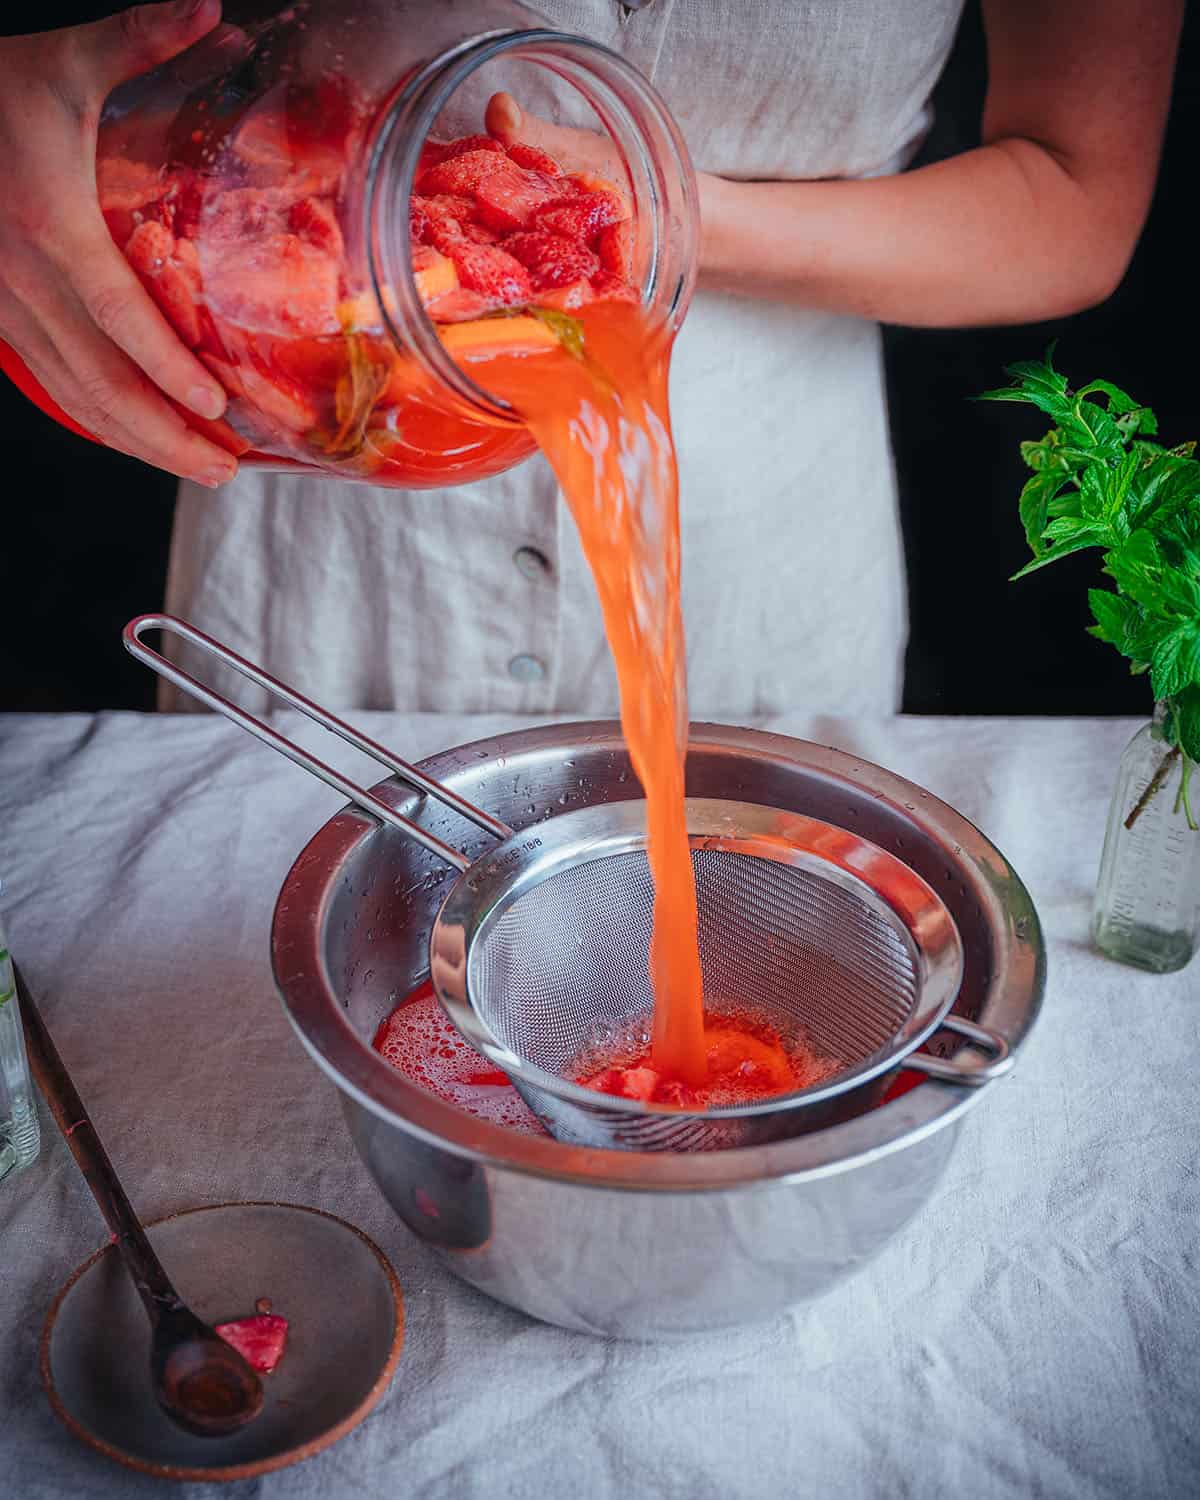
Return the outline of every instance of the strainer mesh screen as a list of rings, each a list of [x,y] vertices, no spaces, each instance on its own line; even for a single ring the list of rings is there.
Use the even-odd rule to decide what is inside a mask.
[[[694,850],[706,1005],[715,1010],[753,1008],[787,1034],[802,1033],[820,1055],[852,1067],[892,1041],[917,1004],[918,977],[909,947],[896,926],[864,898],[813,871],[748,854],[709,847]],[[647,965],[653,910],[653,886],[643,850],[580,861],[525,890],[478,934],[471,948],[468,979],[474,1009],[494,1035],[522,1059],[558,1076],[571,1076],[581,1054],[618,1036],[649,1015],[652,1004]]]

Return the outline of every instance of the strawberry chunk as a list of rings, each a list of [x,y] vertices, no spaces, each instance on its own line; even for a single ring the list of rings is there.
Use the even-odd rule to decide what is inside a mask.
[[[422,172],[415,185],[420,196],[432,196],[442,194],[473,194],[487,177],[504,170],[515,171],[504,152],[474,149],[447,159]]]
[[[512,236],[504,242],[504,249],[529,269],[534,287],[539,289],[565,286],[579,280],[588,280],[600,270],[599,259],[582,244],[541,230],[536,230]]]
[[[455,195],[436,195],[427,199],[413,199],[413,203],[419,203],[427,225],[423,240],[445,254],[449,253],[450,245],[464,238],[463,225],[473,216],[474,208],[471,199]]]
[[[161,310],[183,341],[193,348],[200,344],[202,333],[199,304],[201,281],[195,247],[189,242],[177,242],[165,225],[151,219],[135,228],[126,247],[126,257]],[[180,256],[179,245],[186,245],[187,249]]]
[[[597,253],[604,269],[616,277],[628,280],[632,277],[633,243],[633,226],[631,220],[624,220],[606,226],[600,231],[597,241]]]
[[[519,261],[499,247],[477,245],[461,240],[450,247],[449,254],[456,267],[461,285],[467,289],[479,292],[499,305],[509,305],[529,301],[532,289],[528,271]]]
[[[641,299],[637,290],[622,278],[608,271],[602,270],[592,278],[591,284],[594,300],[625,302],[636,305]]]
[[[557,195],[545,178],[510,165],[507,171],[497,171],[483,179],[475,190],[476,211],[480,221],[491,228],[506,233],[526,228],[539,209],[553,201]]]
[[[501,244],[505,236],[501,232],[489,228],[484,224],[468,221],[460,224],[461,235],[472,243],[486,245],[494,245]]]
[[[409,211],[409,219],[410,237],[414,244],[420,244],[427,240],[430,227],[430,219],[423,200],[414,197],[410,200]]]
[[[649,1102],[660,1082],[660,1075],[654,1068],[643,1066],[622,1069],[621,1094],[627,1098]]]
[[[562,177],[562,169],[554,158],[542,150],[522,143],[515,143],[508,147],[509,158],[519,166],[535,171],[549,177]]]
[[[537,306],[572,312],[590,304],[598,299],[591,283],[584,277],[563,286],[546,289],[538,288],[536,294]]]
[[[200,357],[216,376],[230,395],[243,399],[271,422],[292,432],[304,432],[316,425],[318,414],[312,400],[303,387],[280,370],[269,376],[246,362],[236,365],[201,350]]]
[[[618,222],[625,217],[624,205],[616,194],[605,192],[584,194],[568,200],[558,199],[534,215],[535,226],[565,237],[589,241],[608,225]]]
[[[175,247],[175,238],[166,226],[156,221],[146,221],[135,230],[126,248],[126,257],[133,269],[142,277],[152,277],[158,274],[162,267],[173,254]]]
[[[566,286],[581,279],[587,281],[599,271],[599,263],[595,255],[584,246],[564,241],[562,250],[556,249],[551,256],[539,262],[531,272],[532,284],[536,290]]]
[[[278,1314],[258,1314],[215,1325],[215,1332],[241,1355],[257,1372],[269,1374],[276,1368],[284,1353],[289,1325],[288,1320]]]
[[[493,309],[494,303],[480,292],[460,288],[441,295],[427,304],[427,312],[434,321],[440,323],[468,322],[481,317]]]
[[[503,155],[507,154],[502,143],[490,136],[483,134],[477,134],[459,138],[449,143],[442,151],[441,160],[450,160],[473,151],[486,151]]]
[[[211,252],[205,263],[207,299],[215,314],[249,330],[288,336],[338,332],[339,264],[334,258],[291,233],[276,233]]]
[[[341,261],[344,255],[344,243],[342,234],[332,207],[326,200],[308,197],[300,200],[291,206],[288,217],[289,228],[309,244]]]

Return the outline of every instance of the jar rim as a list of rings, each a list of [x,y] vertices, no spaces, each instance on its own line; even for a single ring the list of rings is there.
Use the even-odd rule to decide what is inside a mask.
[[[372,289],[393,342],[415,354],[426,368],[461,401],[494,422],[520,426],[521,419],[509,402],[484,390],[447,352],[416,291],[407,216],[392,214],[390,226],[384,222],[385,204],[410,201],[421,150],[442,109],[464,82],[486,64],[503,55],[529,55],[531,61],[583,61],[578,71],[592,77],[631,126],[630,140],[644,140],[650,128],[669,149],[671,173],[646,149],[641,167],[650,185],[649,204],[655,211],[656,250],[667,237],[668,224],[678,227],[680,241],[672,268],[667,257],[656,253],[651,269],[651,287],[662,281],[662,320],[673,332],[682,320],[695,285],[699,229],[697,191],[689,153],[674,119],[651,83],[628,60],[602,43],[571,33],[541,28],[489,32],[446,50],[403,81],[381,107],[369,153],[364,201],[367,260]],[[578,79],[559,67],[554,70],[596,107]],[[611,128],[608,132],[625,159],[625,143]]]

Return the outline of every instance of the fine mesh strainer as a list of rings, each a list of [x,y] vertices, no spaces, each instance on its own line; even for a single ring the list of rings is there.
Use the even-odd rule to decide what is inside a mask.
[[[747,1145],[808,1130],[871,1106],[902,1061],[942,1080],[979,1085],[1007,1070],[1011,1060],[1000,1036],[948,1013],[962,978],[962,943],[947,908],[925,881],[895,856],[843,829],[776,808],[717,799],[688,799],[687,816],[700,915],[700,944],[707,1010],[759,1014],[785,1037],[832,1063],[829,1075],[809,1088],[737,1106],[691,1111],[603,1095],[573,1083],[583,1059],[648,1025],[652,1002],[647,963],[654,890],[645,853],[644,802],[636,800],[590,806],[514,831],[193,627],[169,616],[148,614],[127,625],[124,644],[136,658],[350,797],[359,807],[410,837],[460,871],[429,938],[431,975],[439,1000],[465,1039],[502,1069],[554,1136],[570,1142],[644,1150],[695,1150]],[[139,637],[150,628],[174,633],[233,668],[501,841],[474,861],[147,647]],[[913,1052],[941,1025],[991,1054],[986,1062],[957,1061]]]

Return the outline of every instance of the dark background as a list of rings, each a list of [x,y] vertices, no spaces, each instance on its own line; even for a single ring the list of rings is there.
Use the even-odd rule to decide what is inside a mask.
[[[1015,506],[1024,475],[1016,445],[1045,426],[1030,408],[972,403],[971,395],[1003,383],[1006,363],[1038,356],[1053,337],[1059,339],[1056,363],[1076,386],[1098,376],[1115,381],[1155,408],[1167,444],[1200,435],[1193,357],[1199,320],[1189,284],[1197,253],[1193,227],[1200,62],[1200,26],[1193,12],[1186,25],[1161,175],[1150,219],[1123,286],[1104,306],[1071,319],[1032,326],[955,332],[888,329],[886,343],[893,434],[909,567],[911,628],[904,707],[909,712],[943,714],[1124,714],[1148,710],[1149,690],[1113,650],[1087,636],[1086,587],[1098,581],[1096,554],[1084,553],[1012,586],[1006,580],[1028,557]],[[44,417],[0,378],[0,427],[7,452],[8,493],[0,553],[0,585],[8,626],[0,708],[44,710],[151,709],[155,679],[122,652],[118,635],[128,617],[162,605],[175,480],[75,438]],[[977,5],[970,2],[955,51],[938,91],[938,119],[922,159],[951,154],[975,144],[987,71]],[[118,6],[46,0],[44,4],[6,6],[0,32],[8,34],[91,19]]]

